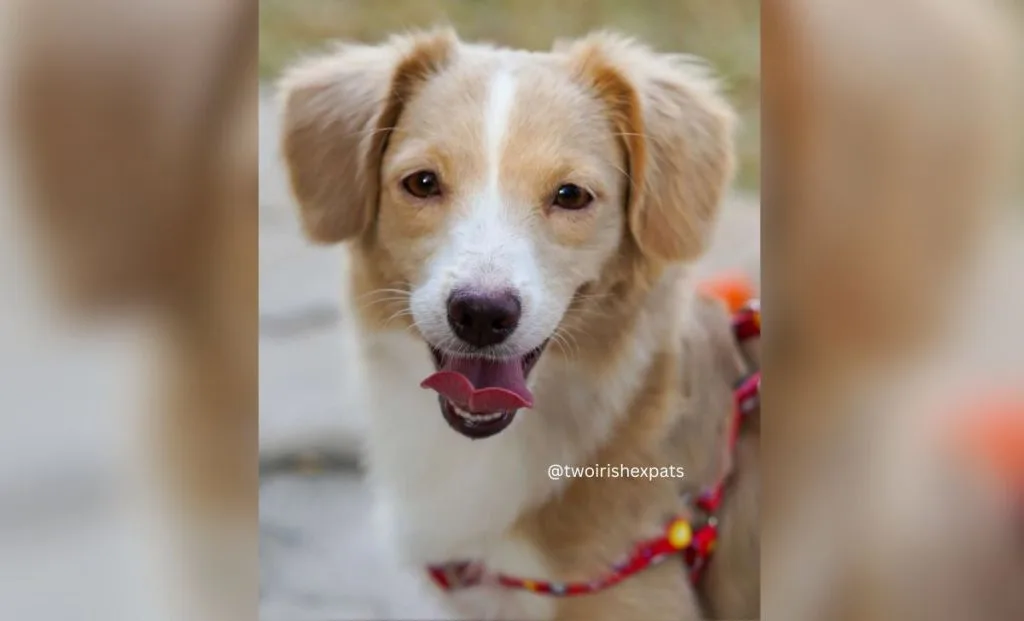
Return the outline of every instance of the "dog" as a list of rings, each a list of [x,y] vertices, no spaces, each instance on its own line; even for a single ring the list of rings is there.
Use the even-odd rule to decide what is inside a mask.
[[[443,605],[472,618],[599,619],[699,619],[701,614],[682,559],[658,563],[614,585],[576,598],[538,595],[536,581],[583,584],[603,575],[638,542],[662,534],[668,519],[685,511],[676,481],[666,478],[551,478],[548,466],[616,465],[671,468],[675,457],[666,440],[687,407],[679,383],[686,365],[683,335],[696,310],[688,266],[702,255],[734,168],[734,114],[706,70],[687,57],[659,54],[625,37],[605,32],[556,44],[550,52],[536,53],[462,42],[447,28],[392,37],[380,46],[351,44],[295,64],[282,78],[282,150],[306,235],[318,244],[348,243],[352,267],[349,285],[362,338],[360,367],[372,396],[366,454],[381,529],[405,562],[426,576],[428,567],[466,560],[490,573],[525,578],[516,590],[490,581],[446,592]]]

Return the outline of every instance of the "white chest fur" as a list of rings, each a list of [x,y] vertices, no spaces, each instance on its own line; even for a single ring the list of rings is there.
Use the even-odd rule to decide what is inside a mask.
[[[495,620],[500,619],[547,620],[554,617],[556,600],[550,597],[501,587],[485,586],[452,593],[452,600],[458,612],[476,620],[485,619]],[[548,580],[554,579],[545,566],[540,552],[527,542],[501,538],[481,560],[489,570],[527,579]]]
[[[370,472],[382,511],[388,511],[400,548],[410,562],[423,563],[482,557],[511,525],[525,507],[542,501],[556,486],[547,477],[545,463],[557,457],[557,446],[541,437],[535,418],[544,415],[536,411],[521,411],[512,425],[498,436],[474,442],[451,429],[441,415],[436,394],[420,388],[418,384],[434,370],[425,346],[405,334],[390,333],[367,337],[365,349],[371,399],[368,456]]]
[[[574,364],[561,364],[559,357],[542,357],[530,380],[538,408],[520,411],[510,427],[494,437],[473,441],[450,429],[440,412],[436,394],[418,386],[434,369],[426,346],[406,332],[366,334],[360,350],[368,384],[368,462],[380,523],[394,540],[395,550],[410,567],[469,558],[483,561],[489,569],[529,578],[548,579],[542,555],[526,542],[509,540],[508,530],[523,512],[546,501],[565,483],[550,480],[547,467],[552,464],[579,465],[606,440],[616,421],[627,413],[628,404],[643,378],[656,343],[640,336],[635,341],[636,353],[625,356],[623,366],[600,378]],[[459,599],[472,600],[472,608],[481,615],[541,619],[550,617],[552,601],[535,595],[483,588],[460,594]]]

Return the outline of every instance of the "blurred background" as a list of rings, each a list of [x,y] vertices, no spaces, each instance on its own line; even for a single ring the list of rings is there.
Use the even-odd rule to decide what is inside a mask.
[[[260,72],[262,80],[260,148],[260,266],[261,534],[262,608],[267,619],[319,618],[404,618],[417,614],[416,590],[401,570],[387,565],[370,530],[369,494],[355,465],[365,395],[350,368],[349,355],[355,339],[343,294],[344,254],[337,248],[312,248],[302,237],[277,150],[278,132],[273,93],[273,80],[290,61],[321,50],[337,38],[374,43],[405,29],[452,23],[462,38],[538,50],[549,49],[555,39],[578,36],[609,27],[637,37],[659,51],[694,54],[706,58],[722,77],[725,94],[737,109],[742,123],[738,139],[741,163],[736,190],[729,197],[714,249],[700,268],[703,273],[740,269],[755,280],[759,277],[760,89],[759,1],[753,0],[546,1],[528,0],[419,1],[262,0],[260,18]]]
[[[163,619],[231,620],[255,618],[257,598],[257,148],[257,4],[246,0],[88,0],[14,0],[0,4],[0,279],[5,301],[0,312],[0,555],[0,618],[44,621],[79,618],[144,621]]]
[[[1019,320],[1024,314],[1020,269],[1024,262],[1024,210],[1020,192],[1021,94],[1020,3],[979,0],[890,0],[883,2],[764,0],[762,7],[762,54],[765,156],[762,273],[767,322],[764,363],[769,379],[762,406],[765,477],[762,497],[763,609],[773,619],[973,620],[1010,621],[1024,617],[1024,554],[1020,537],[1024,514],[1024,335]]]

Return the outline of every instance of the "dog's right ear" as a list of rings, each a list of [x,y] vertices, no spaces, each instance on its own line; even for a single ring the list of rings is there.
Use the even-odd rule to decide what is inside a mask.
[[[366,232],[374,220],[379,193],[379,167],[390,132],[397,120],[403,103],[423,81],[442,69],[452,56],[458,40],[450,28],[395,37],[378,46],[346,45],[331,54],[300,62],[287,71],[279,85],[282,102],[282,151],[306,235],[314,242],[332,243],[354,238]]]
[[[575,72],[607,105],[614,130],[626,150],[630,188],[627,209],[630,233],[642,254],[655,261],[670,263],[696,260],[706,251],[725,191],[735,168],[734,136],[735,113],[719,92],[714,79],[698,64],[679,55],[659,54],[627,37],[609,32],[597,32],[574,41],[557,41],[554,51],[567,56]]]

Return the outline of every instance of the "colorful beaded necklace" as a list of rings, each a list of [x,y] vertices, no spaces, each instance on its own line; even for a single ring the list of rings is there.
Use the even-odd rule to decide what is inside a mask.
[[[729,478],[727,474],[699,495],[694,504],[702,518],[698,520],[687,517],[676,517],[667,523],[661,535],[637,543],[633,549],[601,576],[589,581],[559,582],[525,579],[504,574],[488,572],[482,564],[473,562],[458,562],[428,566],[429,575],[442,590],[448,591],[482,585],[493,585],[559,597],[582,595],[606,589],[643,570],[659,563],[676,554],[681,554],[688,568],[691,581],[696,583],[711,557],[718,537],[717,513]],[[739,381],[734,393],[734,409],[727,438],[727,450],[733,454],[744,421],[757,414],[760,406],[760,371],[756,371]],[[753,300],[734,314],[733,331],[741,346],[751,339],[760,337],[761,320],[758,300]]]

